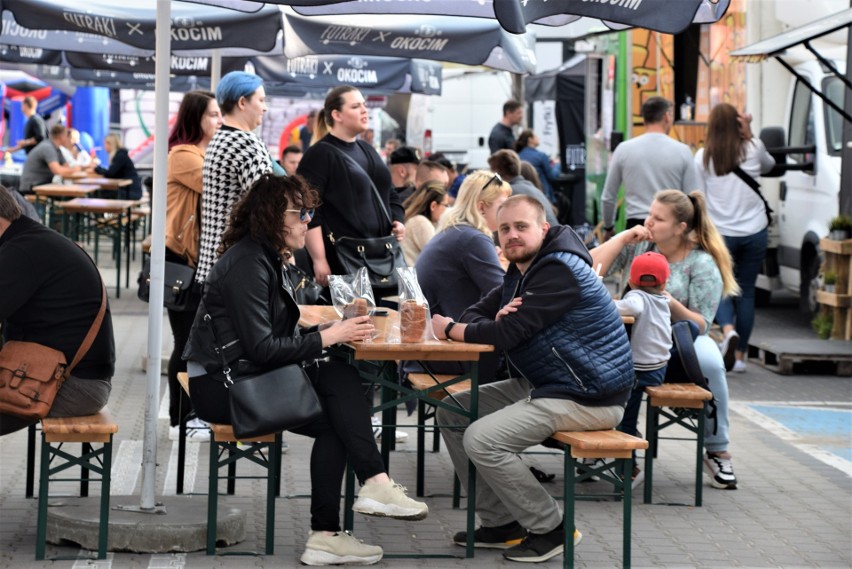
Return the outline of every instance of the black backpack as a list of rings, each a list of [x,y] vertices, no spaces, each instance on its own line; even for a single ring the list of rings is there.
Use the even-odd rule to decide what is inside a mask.
[[[677,321],[672,326],[673,345],[671,349],[671,357],[668,364],[664,381],[666,383],[692,383],[711,392],[707,379],[701,370],[693,342],[699,333],[697,325],[689,321]],[[715,397],[709,401],[709,409],[708,420],[713,421],[713,435],[717,432],[718,425],[716,421],[717,415],[717,409]]]
[[[700,367],[694,346],[694,341],[698,334],[698,328],[694,323],[687,321],[679,321],[672,324],[672,331],[673,345],[671,349],[671,356],[667,368],[664,383],[692,383],[709,390],[708,382]]]

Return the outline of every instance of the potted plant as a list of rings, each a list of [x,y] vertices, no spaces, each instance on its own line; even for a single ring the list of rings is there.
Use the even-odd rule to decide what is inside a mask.
[[[848,239],[852,230],[852,217],[842,214],[835,217],[830,221],[829,228],[829,239],[840,241]]]
[[[815,316],[811,323],[812,327],[815,331],[820,339],[828,339],[831,335],[833,324],[833,318],[830,312],[822,312]]]
[[[824,289],[826,292],[833,293],[835,292],[836,278],[836,274],[834,270],[826,270],[823,277]]]

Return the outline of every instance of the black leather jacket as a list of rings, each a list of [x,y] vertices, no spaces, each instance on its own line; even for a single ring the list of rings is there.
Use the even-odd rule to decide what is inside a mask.
[[[183,357],[203,365],[209,373],[220,372],[224,361],[234,370],[242,372],[270,369],[290,364],[314,360],[322,357],[322,344],[319,332],[314,328],[300,332],[298,325],[300,313],[290,291],[289,281],[283,273],[286,269],[279,254],[268,247],[256,242],[249,236],[231,247],[215,264],[205,281],[203,299],[196,316]]]

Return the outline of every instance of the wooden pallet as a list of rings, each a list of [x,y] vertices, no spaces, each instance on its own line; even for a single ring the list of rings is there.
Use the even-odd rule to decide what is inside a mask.
[[[799,339],[797,340],[777,340],[749,346],[749,360],[782,375],[813,373],[831,374],[848,377],[852,375],[852,343],[845,341],[838,341],[811,339]]]

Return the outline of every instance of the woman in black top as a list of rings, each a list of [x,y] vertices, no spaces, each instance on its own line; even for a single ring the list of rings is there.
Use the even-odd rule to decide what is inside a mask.
[[[393,189],[389,170],[374,148],[356,137],[368,129],[368,113],[362,94],[353,86],[340,86],[331,90],[316,118],[315,135],[320,138],[305,153],[296,172],[308,180],[319,192],[322,204],[310,224],[306,244],[312,260],[315,277],[320,284],[327,287],[329,274],[343,274],[344,270],[333,250],[329,235],[336,237],[371,238],[382,237],[392,234],[401,242],[405,235],[403,207]],[[387,219],[379,207],[370,184],[372,180],[392,220],[389,228]],[[350,163],[341,152],[354,160],[360,167]]]
[[[130,199],[134,200],[142,198],[142,190],[141,181],[134,164],[130,157],[127,149],[122,146],[120,136],[115,133],[109,133],[104,140],[104,148],[109,154],[109,168],[95,166],[95,172],[107,178],[129,179],[132,183],[128,186],[119,189],[116,195],[117,199]]]

